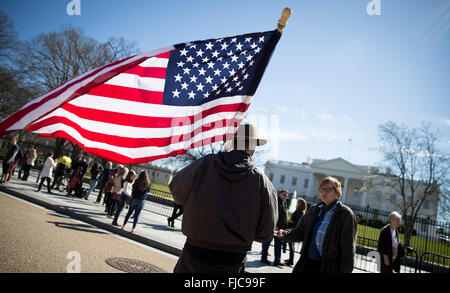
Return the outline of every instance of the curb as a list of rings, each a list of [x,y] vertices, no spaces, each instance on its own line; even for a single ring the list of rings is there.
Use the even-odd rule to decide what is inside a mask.
[[[51,204],[45,201],[34,198],[13,190],[11,190],[4,186],[0,186],[0,191],[19,198],[37,205],[41,206],[45,208],[70,217],[71,218],[85,222],[99,228],[121,236],[162,251],[173,255],[178,257],[182,254],[182,250],[171,246],[164,243],[153,240],[140,235],[122,230],[111,225],[91,218],[87,216],[81,215],[67,208],[66,208]]]

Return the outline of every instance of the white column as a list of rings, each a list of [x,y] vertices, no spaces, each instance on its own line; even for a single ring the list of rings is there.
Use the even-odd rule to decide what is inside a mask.
[[[361,207],[366,207],[367,200],[367,196],[368,192],[369,191],[365,181],[363,181],[363,189],[362,196],[360,204]]]
[[[310,172],[308,185],[307,192],[306,196],[309,197],[313,197],[313,188],[315,184],[314,179],[315,178],[313,173],[311,173]]]
[[[348,184],[349,178],[345,178],[344,183],[344,188],[341,200],[341,202],[345,204],[346,203],[346,199],[348,188]]]

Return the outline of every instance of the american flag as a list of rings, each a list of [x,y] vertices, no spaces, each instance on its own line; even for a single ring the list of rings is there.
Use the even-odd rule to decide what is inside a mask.
[[[226,140],[233,136],[250,104],[274,49],[281,35],[278,30],[180,44],[130,57],[88,72],[73,79],[44,95],[29,102],[18,111],[0,122],[0,136],[23,129],[43,136],[64,138],[76,143],[87,152],[121,164],[136,164],[186,153],[189,149],[218,141]]]

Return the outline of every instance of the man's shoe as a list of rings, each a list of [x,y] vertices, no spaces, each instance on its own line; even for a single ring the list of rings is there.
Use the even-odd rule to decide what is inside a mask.
[[[266,259],[261,259],[261,262],[267,265],[268,265],[272,264]]]
[[[121,226],[115,221],[113,221],[112,224],[114,226]]]
[[[287,260],[285,260],[284,265],[287,266],[292,266],[293,264],[293,260],[289,259]]]
[[[273,266],[280,267],[284,265],[280,262],[275,262],[274,261]]]

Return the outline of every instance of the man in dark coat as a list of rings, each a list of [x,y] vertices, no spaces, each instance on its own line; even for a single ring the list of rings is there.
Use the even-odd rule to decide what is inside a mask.
[[[174,177],[169,186],[176,203],[185,207],[182,222],[182,232],[187,238],[183,251],[174,269],[174,273],[242,273],[245,269],[246,253],[251,250],[253,241],[264,242],[272,237],[278,217],[277,192],[266,175],[255,167],[252,157],[256,146],[263,145],[266,141],[258,138],[255,126],[247,124],[240,126],[233,139],[233,150],[229,152],[223,152],[208,155],[194,162],[182,170]]]
[[[278,197],[278,219],[277,224],[275,230],[286,229],[288,225],[288,209],[287,205],[286,200],[288,196],[288,192],[286,189],[282,189]],[[282,264],[280,260],[281,256],[282,240],[279,238],[274,236],[263,244],[261,254],[262,254],[261,261],[266,264],[270,264],[267,258],[269,248],[273,237],[274,243],[274,252],[275,256],[273,266],[281,266]]]

